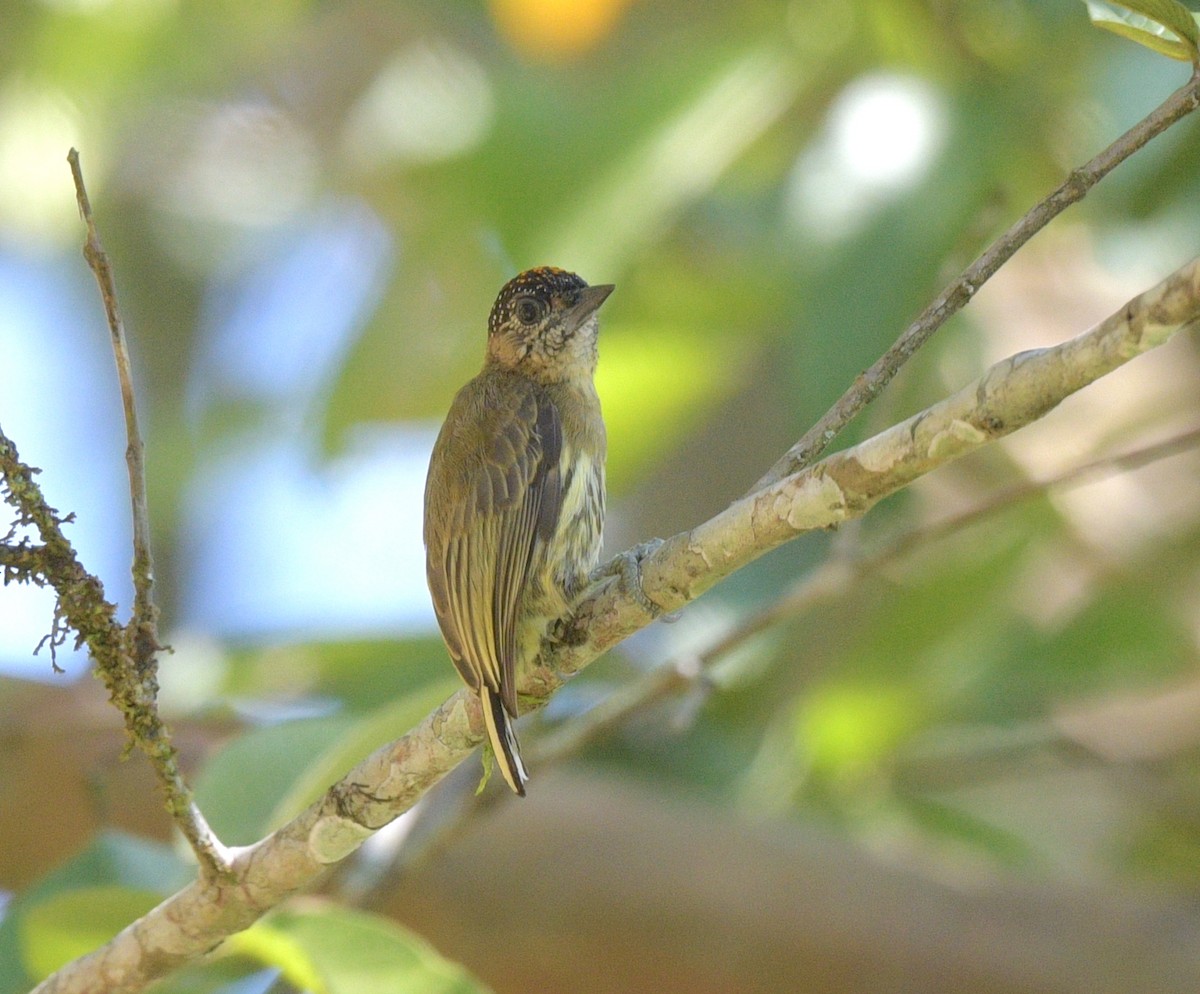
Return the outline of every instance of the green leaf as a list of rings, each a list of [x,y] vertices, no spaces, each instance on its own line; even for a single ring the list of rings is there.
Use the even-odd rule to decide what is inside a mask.
[[[1195,16],[1177,0],[1125,0],[1119,3],[1114,0],[1085,0],[1090,18],[1096,26],[1135,41],[1161,54],[1183,61],[1196,61],[1200,52],[1200,27]]]
[[[908,796],[903,803],[915,821],[934,839],[958,843],[987,856],[998,864],[1014,867],[1027,867],[1034,863],[1037,855],[1033,846],[1017,832],[995,822],[984,814],[978,814],[947,800],[925,796]]]
[[[336,743],[354,724],[350,715],[342,715],[293,721],[252,730],[235,739],[209,760],[196,784],[196,800],[220,838],[230,844],[249,844],[266,833],[274,812],[282,799],[290,794],[307,758],[322,753]]]
[[[158,904],[162,899],[159,893],[114,886],[78,889],[54,895],[26,910],[19,925],[23,962],[30,974],[39,979],[48,975],[67,963],[103,945],[124,928]]]
[[[356,994],[365,990],[380,994],[420,991],[424,994],[486,994],[487,989],[462,967],[442,957],[428,943],[385,918],[332,905],[310,902],[291,910],[279,912],[228,940],[232,950],[279,968],[294,986],[320,994]]]
[[[243,955],[264,964],[278,968],[285,979],[296,989],[319,994],[328,994],[328,989],[299,939],[285,930],[276,927],[269,921],[260,921],[247,930],[231,936],[225,945],[223,952]]]
[[[408,731],[462,684],[452,672],[445,679],[426,684],[363,717],[345,713],[327,717],[298,720],[251,730],[234,740],[210,759],[196,785],[196,798],[220,837],[233,844],[249,844],[289,820],[376,748]]]
[[[34,982],[26,961],[25,914],[53,899],[84,891],[111,888],[129,891],[155,892],[155,902],[186,883],[194,874],[194,867],[185,864],[169,846],[113,832],[103,832],[85,849],[13,900],[0,923],[0,994],[23,994]]]
[[[439,634],[392,639],[358,639],[289,644],[287,648],[293,684],[281,672],[278,646],[257,647],[234,656],[234,665],[223,691],[225,697],[274,698],[288,694],[331,698],[341,702],[347,711],[361,713],[373,710],[382,703],[407,694],[419,685],[454,672]]]

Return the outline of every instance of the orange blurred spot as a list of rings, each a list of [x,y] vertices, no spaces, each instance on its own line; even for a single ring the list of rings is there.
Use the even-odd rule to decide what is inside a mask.
[[[525,55],[546,60],[566,60],[593,48],[610,33],[630,0],[490,0],[492,15],[501,33],[513,48]]]

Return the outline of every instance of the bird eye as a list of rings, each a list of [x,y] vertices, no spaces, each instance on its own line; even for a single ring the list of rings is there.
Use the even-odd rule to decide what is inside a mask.
[[[540,320],[544,312],[544,306],[540,301],[533,297],[526,296],[517,301],[515,308],[516,317],[522,324],[533,325]]]

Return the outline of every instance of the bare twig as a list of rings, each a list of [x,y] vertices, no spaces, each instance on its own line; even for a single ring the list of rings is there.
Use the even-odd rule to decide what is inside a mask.
[[[227,855],[195,804],[180,769],[170,735],[157,710],[157,653],[162,648],[157,637],[157,609],[152,596],[153,570],[144,460],[144,445],[138,425],[130,355],[117,300],[111,264],[102,246],[84,182],[77,149],[72,148],[68,155],[80,213],[88,230],[83,253],[99,287],[108,323],[121,392],[127,436],[126,458],[132,507],[134,553],[132,571],[135,596],[130,623],[121,629],[123,649],[119,659],[92,653],[126,719],[128,732],[151,759],[167,797],[167,806],[207,875],[227,873]],[[87,630],[73,623],[82,636]]]
[[[843,395],[751,489],[750,494],[811,464],[854,417],[881,392],[899,370],[942,325],[969,302],[981,286],[1030,239],[1066,208],[1082,199],[1106,174],[1158,135],[1200,106],[1200,67],[1196,68],[1188,83],[1168,97],[1166,101],[1084,165],[1072,171],[1064,182],[1011,226],[955,280],[907,327],[893,345],[868,369],[859,375]]]
[[[150,679],[156,666],[157,640],[157,610],[152,599],[153,569],[144,458],[144,444],[139,430],[130,356],[122,319],[119,312],[111,264],[102,246],[83,178],[78,151],[72,147],[67,156],[72,173],[79,210],[87,231],[83,254],[95,277],[102,299],[109,327],[122,398],[127,437],[126,457],[132,508],[134,557],[132,571],[135,594],[132,620],[136,631],[134,657],[140,672]]]
[[[979,380],[905,422],[741,500],[712,519],[665,542],[642,562],[644,594],[668,611],[680,607],[735,570],[797,535],[862,515],[881,499],[926,473],[1044,416],[1066,397],[1142,353],[1167,341],[1186,323],[1200,320],[1200,262],[1198,258],[1085,334],[1055,347],[1015,355],[992,367]],[[106,990],[114,994],[134,992],[203,954],[356,850],[369,835],[405,811],[484,739],[478,698],[465,688],[450,697],[408,734],[374,752],[300,815],[268,837],[236,852],[230,879],[204,878],[181,890],[97,950],[59,970],[36,989],[39,994]],[[540,665],[521,688],[541,704],[568,676],[653,619],[639,598],[608,579],[588,592],[570,633],[581,637],[545,645]]]

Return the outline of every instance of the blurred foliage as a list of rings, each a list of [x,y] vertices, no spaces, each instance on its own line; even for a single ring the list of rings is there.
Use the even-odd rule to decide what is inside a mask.
[[[693,525],[740,495],[887,345],[941,285],[1037,199],[1182,83],[1186,69],[1094,26],[1075,0],[754,0],[730,5],[641,0],[250,4],[185,0],[7,0],[0,20],[0,260],[34,260],[88,289],[64,153],[78,146],[139,362],[163,625],[178,652],[164,659],[164,698],[205,809],[227,843],[252,842],[457,685],[429,627],[355,633],[323,620],[254,640],[184,626],[195,614],[193,507],[223,459],[270,437],[305,437],[313,473],[359,452],[364,430],[405,421],[427,429],[481,362],[483,320],[497,287],[517,269],[549,261],[619,287],[604,312],[599,383],[610,433],[611,549]],[[689,796],[697,818],[767,818],[964,883],[997,878],[1195,899],[1199,819],[1200,463],[1193,452],[1111,479],[1006,505],[976,526],[904,554],[776,624],[718,666],[713,686],[651,711],[589,747],[574,768]],[[117,722],[87,685],[31,691],[15,679],[0,683],[0,886],[17,891],[0,926],[0,994],[20,990],[79,939],[78,908],[94,907],[93,937],[180,882],[181,864],[144,837],[169,835],[156,795],[116,772]],[[1196,253],[1200,216],[1200,121],[1189,119],[1140,154],[1018,257],[846,433],[845,444],[935,401],[1002,355],[1078,333]],[[814,536],[772,554],[591,669],[528,728],[569,718],[643,668],[691,656],[832,557],[868,552],[1025,479],[1040,479],[1196,424],[1200,381],[1194,335],[1075,398],[1029,432],[940,472],[835,536]],[[416,962],[420,989],[482,989],[389,923],[332,903],[291,908],[251,930],[225,958],[188,970],[173,990],[225,990],[262,974],[275,990],[384,990]],[[303,541],[345,554],[318,577],[333,592],[374,540],[369,521],[330,520]],[[534,936],[470,967],[498,991],[536,987],[529,962],[551,970]],[[43,838],[25,823],[48,818],[47,788],[67,813]],[[744,990],[809,990],[794,976]],[[451,955],[460,932],[428,936]],[[490,911],[457,915],[486,929]]]
[[[426,943],[397,925],[372,915],[343,908],[306,903],[293,910],[276,913],[237,936],[230,944],[229,952],[251,957],[279,968],[282,978],[297,989],[322,991],[331,994],[352,994],[365,990],[418,990],[438,994],[481,994],[486,990],[460,967],[443,959]]]

